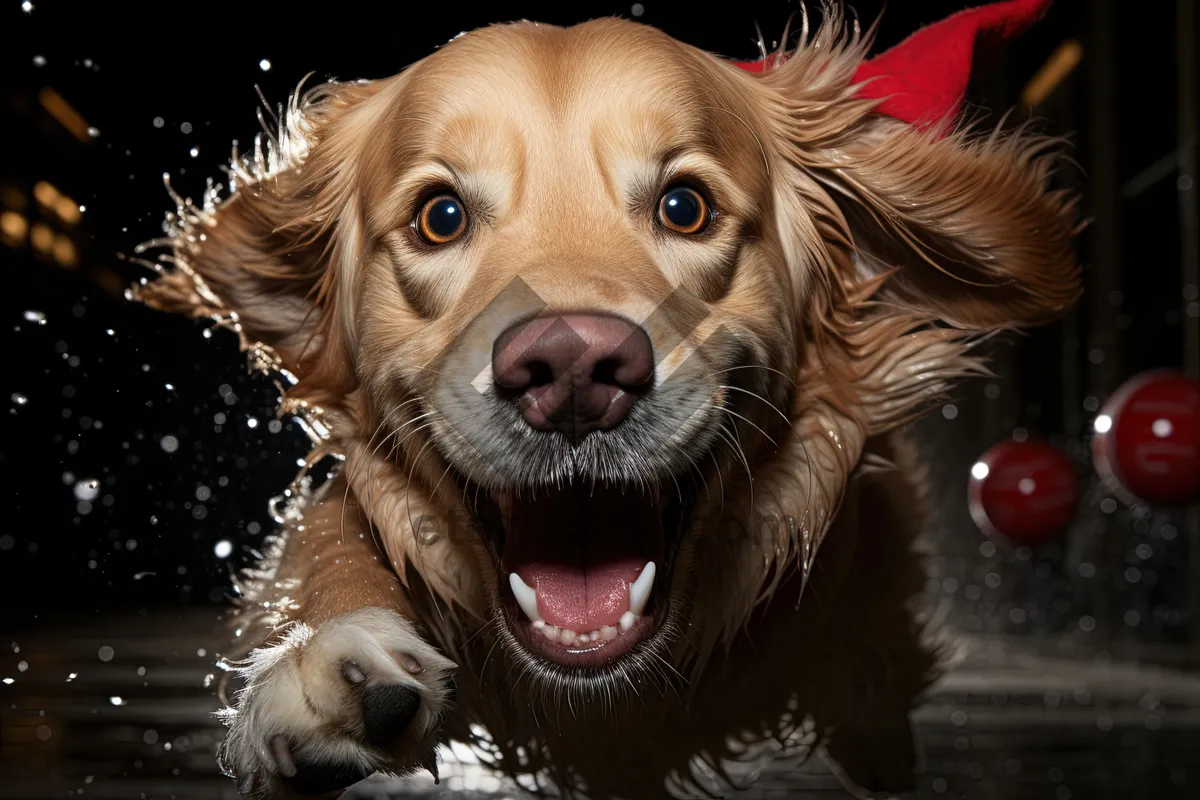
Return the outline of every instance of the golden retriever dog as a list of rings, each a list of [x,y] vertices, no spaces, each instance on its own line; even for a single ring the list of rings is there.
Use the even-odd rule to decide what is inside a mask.
[[[730,765],[773,753],[820,753],[859,794],[911,788],[918,759],[908,715],[938,670],[938,652],[919,614],[920,465],[895,433],[957,379],[983,370],[971,348],[988,333],[1042,323],[1067,310],[1079,294],[1074,200],[1048,187],[1058,142],[1030,134],[911,124],[882,113],[854,82],[871,40],[830,4],[820,26],[754,72],[633,22],[607,18],[565,28],[522,22],[471,31],[390,79],[324,84],[294,98],[265,149],[235,160],[231,195],[179,202],[158,276],[134,288],[143,303],[230,326],[259,364],[280,376],[284,412],[302,417],[316,442],[311,464],[332,453],[341,463],[318,488],[299,482],[267,560],[240,583],[237,672],[246,682],[222,715],[228,727],[218,758],[244,794],[267,798],[335,794],[372,772],[436,771],[439,742],[472,744],[497,771],[573,796],[650,798],[733,780]]]

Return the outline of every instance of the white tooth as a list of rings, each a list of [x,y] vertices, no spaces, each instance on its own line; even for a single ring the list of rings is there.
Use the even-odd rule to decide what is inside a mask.
[[[622,616],[619,621],[620,632],[624,633],[629,631],[637,620],[637,616],[630,611],[626,611]]]
[[[568,629],[562,629],[560,635],[560,640],[563,645],[569,646],[575,643],[577,636],[575,631]]]
[[[541,629],[543,634],[551,641],[556,642],[560,642],[560,630],[558,627],[550,625],[546,625]]]
[[[603,626],[599,632],[601,638],[606,641],[610,641],[616,637],[618,633],[618,629],[614,626]]]
[[[521,609],[531,621],[535,623],[541,619],[537,607],[537,597],[536,590],[528,586],[514,571],[509,577],[511,589]]]
[[[533,627],[539,630],[545,627],[546,622],[545,624],[544,620],[539,619],[533,622]]]
[[[591,636],[589,633],[585,633],[579,635],[576,640],[576,643],[581,644],[588,644],[591,640]]]
[[[655,562],[648,562],[636,580],[630,586],[630,612],[636,616],[640,616],[643,612],[650,595],[656,571]]]

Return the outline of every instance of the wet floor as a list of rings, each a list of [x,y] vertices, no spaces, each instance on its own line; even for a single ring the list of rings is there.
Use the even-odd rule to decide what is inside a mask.
[[[209,715],[218,707],[213,679],[217,623],[210,612],[45,617],[34,626],[0,626],[0,800],[79,797],[109,800],[220,800],[237,797],[231,782],[218,774],[211,754],[222,732]],[[1036,658],[1007,647],[978,648],[938,685],[915,719],[927,760],[918,797],[1087,799],[1200,797],[1200,766],[1190,766],[1200,750],[1200,676],[1159,669]],[[521,796],[521,790],[447,751],[441,786],[434,786],[428,775],[406,781],[375,778],[357,786],[346,798]],[[802,768],[782,763],[764,770],[745,798],[848,798],[815,758]]]

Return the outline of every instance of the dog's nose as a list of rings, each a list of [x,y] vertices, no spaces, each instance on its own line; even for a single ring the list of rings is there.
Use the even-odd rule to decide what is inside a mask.
[[[540,317],[511,327],[497,338],[492,351],[493,378],[502,395],[514,397],[528,424],[538,430],[563,432],[576,441],[593,431],[611,429],[624,419],[635,401],[650,388],[654,373],[653,347],[643,328],[610,314],[572,313]]]

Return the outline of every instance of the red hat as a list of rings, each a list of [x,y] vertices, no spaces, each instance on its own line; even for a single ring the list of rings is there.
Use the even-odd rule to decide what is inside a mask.
[[[1043,16],[1053,0],[1009,0],[959,12],[916,32],[898,45],[861,65],[853,78],[856,83],[872,79],[859,90],[860,96],[883,99],[876,111],[912,124],[934,123],[957,114],[961,107],[970,77],[977,44],[983,48],[1001,45],[1023,32]],[[760,72],[772,62],[770,56],[766,61],[734,62],[750,72]]]

